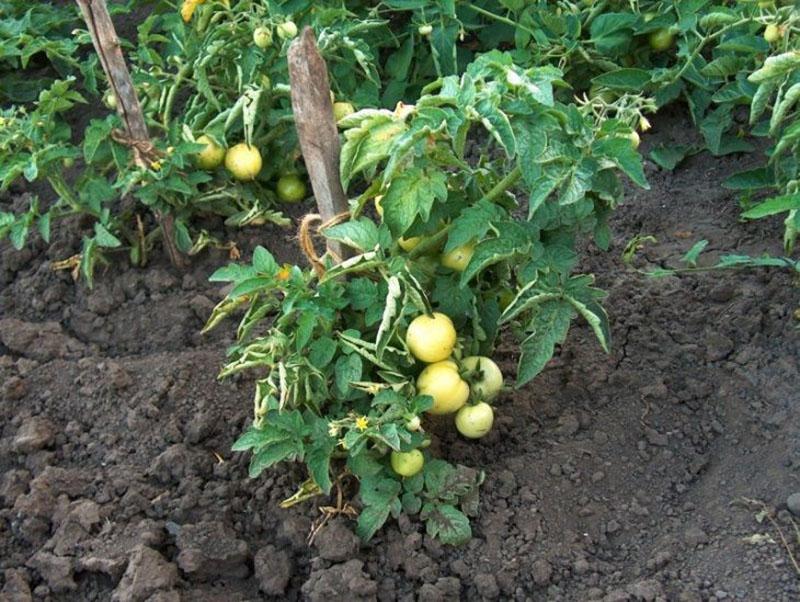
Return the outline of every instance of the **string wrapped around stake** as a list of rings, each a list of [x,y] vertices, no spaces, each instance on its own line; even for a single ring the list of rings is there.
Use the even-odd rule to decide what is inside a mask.
[[[318,214],[306,214],[301,220],[297,236],[299,246],[319,278],[323,277],[325,273],[325,266],[323,260],[325,253],[322,257],[318,254],[314,245],[313,234],[322,235],[324,230],[345,221],[351,217],[349,212],[342,212],[323,222],[322,217]],[[336,263],[340,263],[343,259],[329,249],[326,254],[330,256]],[[312,235],[312,225],[320,223],[314,230]]]
[[[141,168],[149,168],[151,163],[160,158],[162,154],[149,139],[138,139],[119,129],[112,129],[111,136],[114,141],[128,147],[133,151],[134,161],[137,166]]]

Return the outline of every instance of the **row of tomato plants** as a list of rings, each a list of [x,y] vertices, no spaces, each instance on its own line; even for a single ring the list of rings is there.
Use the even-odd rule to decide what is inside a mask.
[[[481,472],[427,457],[431,415],[451,413],[464,436],[482,434],[491,424],[499,370],[491,358],[502,331],[520,343],[516,385],[531,381],[546,364],[577,314],[587,321],[604,349],[610,344],[607,318],[590,275],[575,274],[578,242],[589,235],[604,250],[611,243],[607,217],[623,196],[619,173],[646,187],[637,145],[649,123],[645,114],[683,97],[711,153],[751,151],[734,118],[739,105],[750,105],[750,133],[777,139],[766,167],[735,177],[728,185],[749,191],[772,189],[782,193],[747,210],[750,217],[787,211],[787,253],[796,235],[797,76],[796,12],[773,3],[641,2],[635,8],[622,3],[470,2],[239,2],[187,0],[177,8],[163,3],[138,26],[136,45],[128,47],[132,73],[161,156],[147,166],[133,167],[127,147],[116,138],[117,116],[93,120],[77,146],[66,118],[92,93],[99,94],[95,64],[57,61],[70,38],[53,39],[48,51],[63,72],[83,73],[80,92],[69,77],[45,88],[35,104],[3,108],[0,142],[2,188],[21,178],[47,181],[58,197],[51,205],[34,200],[25,214],[0,213],[0,231],[21,247],[34,226],[47,240],[52,219],[84,212],[94,220],[72,265],[88,279],[109,250],[128,248],[133,263],[144,264],[158,236],[174,236],[181,251],[192,253],[224,241],[196,227],[196,218],[209,213],[222,216],[228,226],[286,223],[279,202],[297,202],[306,196],[290,108],[285,52],[301,26],[312,25],[329,65],[343,143],[340,175],[350,198],[351,219],[325,228],[323,235],[348,247],[354,256],[337,265],[328,260],[323,275],[299,266],[279,265],[267,249],[257,248],[249,265],[234,264],[215,273],[213,280],[234,283],[230,294],[216,309],[207,327],[244,310],[223,376],[255,370],[254,424],[234,447],[252,451],[251,475],[284,460],[304,460],[310,473],[297,499],[325,492],[353,476],[359,483],[359,533],[369,539],[391,514],[420,514],[431,534],[453,544],[470,537],[468,517],[475,512]],[[650,158],[669,169],[698,148],[654,148]],[[146,216],[150,210],[174,215],[175,232],[163,232]],[[31,28],[37,12],[30,8],[9,30]],[[16,38],[17,57],[34,56]],[[442,345],[438,355],[423,347]]]

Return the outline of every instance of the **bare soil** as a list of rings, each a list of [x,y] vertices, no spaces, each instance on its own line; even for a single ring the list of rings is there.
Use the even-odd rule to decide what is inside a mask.
[[[0,600],[212,602],[303,599],[324,602],[371,600],[723,601],[728,600],[784,602],[800,600],[800,578],[789,552],[800,555],[800,544],[786,500],[800,489],[800,336],[794,316],[798,292],[785,271],[745,271],[650,279],[624,265],[619,257],[628,240],[640,233],[657,237],[636,263],[640,268],[675,264],[697,239],[707,238],[713,252],[780,253],[780,220],[739,224],[737,199],[719,186],[724,177],[753,163],[755,157],[701,155],[668,174],[648,164],[651,191],[631,190],[613,219],[614,247],[607,253],[588,246],[584,266],[607,291],[615,341],[611,355],[602,354],[586,325],[577,323],[555,359],[532,384],[500,397],[495,431],[482,441],[468,442],[440,428],[436,448],[450,460],[487,470],[473,541],[461,548],[442,547],[416,521],[391,522],[368,546],[359,544],[347,519],[329,522],[309,548],[305,539],[324,499],[283,510],[276,507],[305,478],[300,466],[272,470],[256,481],[246,478],[247,457],[228,451],[251,416],[251,383],[245,379],[218,382],[216,376],[235,328],[232,323],[205,337],[198,332],[222,292],[206,278],[227,258],[218,250],[196,260],[188,272],[178,274],[160,259],[144,270],[130,268],[120,256],[89,291],[49,265],[78,251],[80,221],[61,229],[52,247],[34,239],[21,253],[2,246],[0,264]],[[286,261],[299,260],[291,232],[270,228],[235,234],[245,257],[261,242]],[[651,140],[682,139],[688,129],[683,116],[661,117]],[[516,354],[509,345],[497,352],[505,372],[513,375]]]

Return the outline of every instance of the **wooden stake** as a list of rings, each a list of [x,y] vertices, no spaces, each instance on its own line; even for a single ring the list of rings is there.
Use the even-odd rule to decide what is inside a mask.
[[[311,28],[306,27],[298,38],[292,43],[288,52],[288,59],[293,113],[301,149],[323,224],[349,210],[346,197],[341,185],[339,170],[339,155],[340,151],[339,134],[333,114],[329,80],[326,65],[317,48],[315,37]],[[347,248],[336,241],[327,241],[328,251],[341,259],[347,256]]]
[[[117,100],[117,110],[125,126],[127,140],[124,141],[132,149],[136,163],[147,168],[150,161],[157,159],[157,152],[151,141],[141,107],[127,67],[120,43],[106,5],[106,0],[76,0],[86,23],[100,61],[109,83],[110,88]],[[186,261],[178,249],[174,239],[174,220],[171,214],[156,212],[156,217],[162,230],[164,245],[174,266],[183,267]]]

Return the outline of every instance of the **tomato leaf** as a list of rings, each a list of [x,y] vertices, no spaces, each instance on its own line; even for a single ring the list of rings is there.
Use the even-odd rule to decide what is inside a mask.
[[[629,139],[622,137],[608,137],[596,141],[593,145],[593,149],[594,154],[609,159],[631,178],[632,181],[643,188],[649,189],[649,185],[644,174],[641,157],[631,144]]]
[[[462,545],[471,539],[472,535],[471,528],[468,517],[454,506],[449,504],[438,504],[426,503],[422,508],[420,515],[426,522],[426,531],[429,536],[439,539],[442,543],[452,545]]]
[[[399,175],[394,179],[382,201],[384,212],[383,218],[393,235],[397,237],[402,236],[411,226],[418,215],[424,220],[428,220],[434,201],[444,201],[447,197],[447,179],[445,174],[437,169],[423,169],[419,167],[412,167]]]
[[[294,441],[288,439],[263,447],[252,456],[248,472],[250,478],[254,478],[260,475],[266,469],[277,463],[295,456],[299,455],[300,451]]]
[[[494,222],[506,217],[506,213],[499,205],[483,198],[478,202],[464,209],[453,221],[449,231],[446,245],[443,251],[447,252],[457,247],[464,245],[477,238],[483,238]]]
[[[742,213],[742,217],[746,219],[757,219],[776,214],[800,209],[800,193],[791,194],[773,197]]]
[[[574,311],[570,303],[562,299],[555,299],[546,301],[534,307],[525,328],[527,336],[520,344],[521,353],[518,365],[517,378],[517,387],[520,387],[538,375],[553,355],[556,344],[562,343],[566,337]]]

